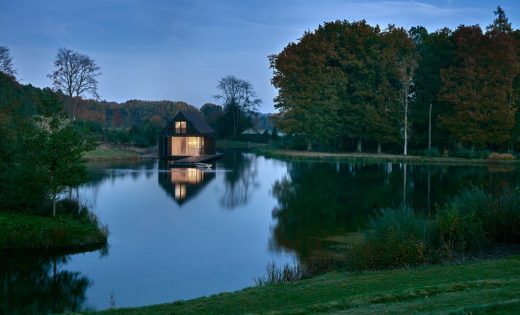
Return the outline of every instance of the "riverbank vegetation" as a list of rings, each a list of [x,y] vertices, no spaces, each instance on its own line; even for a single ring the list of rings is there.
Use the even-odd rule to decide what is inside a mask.
[[[29,250],[35,250],[40,251],[52,249],[55,250],[85,250],[102,247],[107,243],[108,233],[107,227],[100,224],[95,216],[88,211],[85,207],[81,207],[77,212],[71,213],[60,209],[59,213],[56,217],[51,217],[47,215],[35,214],[28,214],[13,212],[0,212],[0,250],[14,251]],[[74,204],[70,201],[62,202],[61,209],[64,203]]]
[[[320,150],[387,152],[409,154],[411,149],[428,156],[452,156],[476,158],[487,157],[491,151],[512,152],[518,148],[520,119],[518,119],[520,53],[520,32],[512,28],[503,10],[499,6],[495,12],[496,18],[484,31],[479,25],[469,26],[461,25],[455,30],[444,28],[431,32],[420,26],[408,30],[394,25],[383,28],[369,25],[364,21],[353,22],[345,21],[326,22],[313,31],[306,32],[296,43],[291,43],[279,53],[269,58],[274,74],[272,81],[278,92],[274,106],[280,111],[276,118],[277,125],[283,132],[292,136],[292,141],[285,144],[290,148]]]
[[[107,237],[106,232],[97,223],[84,207],[75,206],[77,211],[68,211],[76,215],[60,214],[60,205],[65,194],[86,180],[87,176],[83,158],[83,154],[96,148],[98,142],[89,132],[79,127],[66,117],[62,100],[60,94],[48,89],[39,89],[18,84],[12,76],[0,72],[0,85],[2,89],[0,96],[0,187],[0,208],[2,227],[0,249],[65,247],[96,245],[106,242]]]
[[[292,160],[315,161],[319,161],[346,162],[351,161],[374,162],[389,162],[396,163],[407,162],[415,164],[446,164],[453,165],[462,164],[466,165],[471,164],[515,164],[519,162],[512,154],[505,154],[491,153],[486,156],[478,158],[470,157],[449,157],[421,155],[416,155],[384,154],[368,153],[352,152],[348,153],[344,152],[328,152],[282,149],[271,146],[259,146],[255,148],[255,153],[272,158],[279,158]]]

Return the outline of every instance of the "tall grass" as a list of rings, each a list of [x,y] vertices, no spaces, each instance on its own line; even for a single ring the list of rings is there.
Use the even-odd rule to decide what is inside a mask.
[[[480,189],[471,188],[463,191],[443,205],[437,207],[436,215],[432,218],[422,218],[415,215],[413,210],[407,207],[401,207],[394,209],[382,209],[370,220],[365,233],[365,241],[354,246],[348,256],[348,264],[351,269],[380,269],[399,266],[404,266],[474,255],[488,250],[492,250],[500,243],[520,243],[520,190],[507,190],[498,195],[492,195]]]
[[[354,246],[349,256],[348,266],[355,269],[379,269],[393,266],[412,265],[426,262],[428,258],[428,251],[431,246],[432,227],[432,223],[425,219],[417,217],[411,208],[404,206],[395,209],[382,209],[375,216],[371,218],[369,225],[365,233],[365,242]]]

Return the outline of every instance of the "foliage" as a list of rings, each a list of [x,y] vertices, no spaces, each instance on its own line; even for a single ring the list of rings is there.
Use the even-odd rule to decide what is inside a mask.
[[[257,98],[253,85],[248,81],[236,78],[236,77],[230,75],[220,79],[217,86],[220,92],[215,98],[223,101],[223,114],[220,125],[221,129],[221,134],[237,136],[246,128],[251,125],[250,117],[261,103],[261,99]]]
[[[445,205],[438,210],[436,217],[436,226],[439,239],[439,248],[441,253],[449,258],[481,250],[490,245],[484,228],[483,215],[492,208],[492,197],[480,189],[470,189],[464,191],[452,199]]]
[[[0,129],[1,157],[2,161],[0,169],[2,180],[0,186],[0,198],[3,210],[7,209],[21,211],[37,211],[45,201],[50,199],[57,202],[57,196],[68,187],[79,184],[83,179],[85,174],[82,158],[83,152],[93,149],[96,144],[90,133],[78,129],[64,118],[64,110],[60,95],[53,92],[49,89],[36,89],[30,86],[21,86],[11,77],[0,74],[4,88],[1,94],[1,104],[0,118],[2,122]]]
[[[396,209],[381,209],[378,214],[371,219],[367,229],[366,238],[366,242],[355,246],[350,254],[349,267],[356,269],[377,269],[394,266],[413,265],[426,262],[429,258],[429,251],[431,247],[432,239],[432,224],[424,219],[417,218],[414,214],[412,209],[404,206]]]
[[[96,217],[84,208],[81,215],[61,214],[55,218],[50,218],[47,216],[31,215],[8,212],[0,212],[0,249],[38,249],[61,248],[76,248],[98,246],[106,243],[108,235],[108,230],[104,227],[100,226]]]
[[[446,27],[430,34],[423,26],[412,27],[409,31],[390,25],[384,30],[369,25],[364,21],[341,21],[327,22],[312,31],[308,31],[295,43],[290,43],[279,53],[268,57],[273,74],[272,83],[279,90],[274,104],[280,113],[275,117],[276,127],[288,134],[305,139],[308,149],[315,147],[343,150],[349,143],[356,142],[358,151],[362,151],[362,143],[393,148],[404,138],[405,154],[408,150],[408,142],[416,149],[432,148],[449,149],[457,147],[500,150],[519,144],[520,122],[517,108],[520,97],[520,31],[513,31],[504,11],[498,6],[495,20],[484,34],[479,26],[460,26],[453,32]]]

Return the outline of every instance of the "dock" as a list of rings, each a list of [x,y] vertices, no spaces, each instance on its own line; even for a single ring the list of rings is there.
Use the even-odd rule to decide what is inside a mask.
[[[193,156],[188,157],[177,160],[169,161],[168,165],[175,167],[186,167],[195,166],[196,163],[208,163],[218,159],[222,157],[224,155],[221,153],[211,155]]]

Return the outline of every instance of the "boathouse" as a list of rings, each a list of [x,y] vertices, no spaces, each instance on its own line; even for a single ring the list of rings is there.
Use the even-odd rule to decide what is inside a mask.
[[[209,126],[201,115],[198,112],[181,110],[166,126],[159,134],[159,145],[158,150],[160,158],[174,160],[189,157],[199,157],[216,154],[215,135],[214,130]]]

